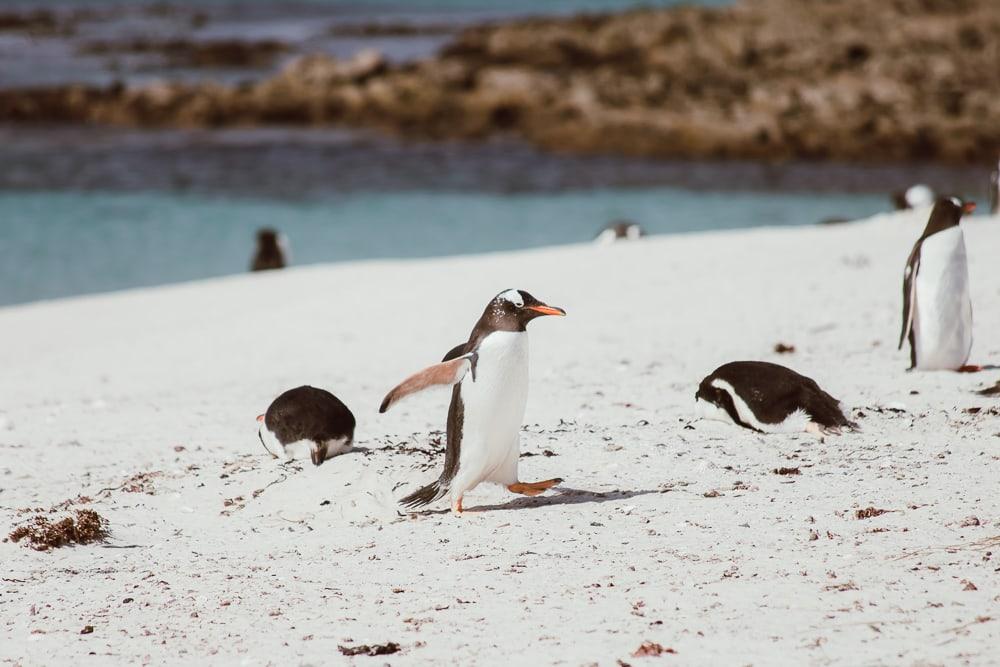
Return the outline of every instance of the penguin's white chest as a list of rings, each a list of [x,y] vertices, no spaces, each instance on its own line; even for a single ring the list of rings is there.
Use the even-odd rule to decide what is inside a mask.
[[[929,370],[942,369],[957,369],[967,362],[972,347],[972,316],[966,252],[963,233],[960,227],[956,226],[932,235],[923,241],[920,252],[920,262],[916,279],[913,329],[916,353],[916,367]]]
[[[527,401],[528,385],[528,341],[526,332],[495,332],[488,335],[479,345],[474,378],[472,372],[467,373],[461,384],[461,397],[464,405],[459,472],[459,485],[474,485],[486,480],[507,484],[517,482],[517,464],[519,456],[519,434]]]

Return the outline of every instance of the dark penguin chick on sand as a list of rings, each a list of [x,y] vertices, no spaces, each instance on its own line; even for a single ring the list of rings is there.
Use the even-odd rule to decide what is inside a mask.
[[[637,240],[647,235],[638,223],[626,220],[619,220],[611,223],[601,230],[594,239],[595,243],[602,244],[609,244],[618,241],[624,241]]]
[[[251,271],[261,271],[285,268],[288,262],[287,253],[287,244],[283,236],[273,229],[263,228],[257,231],[256,240],[257,244],[254,257],[251,266]]]
[[[325,460],[350,449],[353,439],[356,422],[353,414],[337,397],[327,391],[309,386],[302,386],[284,392],[273,401],[264,414],[257,417],[259,424],[258,435],[265,449],[274,457],[287,459],[304,458],[306,450],[314,465],[319,466]]]
[[[975,210],[975,204],[955,197],[945,197],[938,200],[931,212],[927,225],[913,247],[904,270],[902,324],[899,348],[907,341],[910,346],[910,370],[951,370],[969,372],[981,370],[979,366],[966,366],[972,347],[972,312],[965,242],[960,223],[963,215]]]
[[[564,316],[566,311],[543,304],[525,291],[510,289],[501,293],[491,300],[466,341],[449,351],[442,362],[414,374],[389,392],[380,406],[381,414],[407,396],[433,386],[451,386],[452,396],[447,417],[447,443],[444,469],[437,480],[400,500],[403,505],[412,508],[426,505],[447,495],[454,513],[462,512],[463,494],[485,481],[500,484],[514,493],[535,496],[562,481],[560,477],[533,483],[520,482],[518,472],[520,430],[526,405],[528,388],[528,343],[526,325],[539,316],[553,315]]]
[[[695,395],[696,401],[706,417],[733,422],[742,427],[762,433],[782,433],[807,432],[819,437],[829,434],[839,435],[843,428],[858,430],[857,425],[845,416],[838,401],[820,388],[815,381],[781,365],[758,361],[736,361],[721,366],[703,379]]]

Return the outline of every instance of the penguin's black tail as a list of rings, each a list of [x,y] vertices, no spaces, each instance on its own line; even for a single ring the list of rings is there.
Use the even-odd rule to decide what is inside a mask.
[[[447,493],[448,489],[447,485],[442,484],[440,480],[436,480],[430,484],[423,487],[403,498],[398,502],[402,505],[408,508],[413,509],[425,506],[441,498]]]

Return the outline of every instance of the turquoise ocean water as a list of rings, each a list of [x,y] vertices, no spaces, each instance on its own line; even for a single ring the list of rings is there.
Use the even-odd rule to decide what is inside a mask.
[[[888,191],[919,180],[956,192],[975,191],[976,171],[920,167],[648,161],[609,157],[579,157],[545,154],[518,143],[454,144],[409,143],[339,131],[297,130],[244,130],[224,132],[142,132],[72,128],[0,129],[0,136],[0,232],[0,305],[239,273],[248,267],[256,228],[267,226],[282,230],[290,240],[294,264],[378,258],[421,257],[508,250],[589,241],[608,222],[622,218],[637,221],[652,235],[754,226],[814,224],[826,218],[858,218],[889,209]]]
[[[260,226],[278,227],[290,238],[293,262],[299,264],[381,257],[413,257],[497,251],[588,241],[605,222],[622,216],[639,221],[653,234],[764,225],[792,225],[812,221],[835,210],[851,216],[865,215],[884,206],[880,197],[740,192],[696,192],[673,188],[641,188],[506,194],[483,192],[362,192],[301,201],[148,193],[70,192],[0,193],[0,301],[8,303],[238,273],[248,268],[253,231]]]

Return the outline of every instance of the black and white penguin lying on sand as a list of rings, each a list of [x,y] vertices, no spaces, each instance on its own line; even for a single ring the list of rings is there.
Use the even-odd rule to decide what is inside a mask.
[[[463,495],[483,482],[502,484],[511,492],[531,496],[537,495],[561,482],[560,478],[528,483],[520,481],[518,473],[520,432],[528,395],[528,351],[527,324],[539,316],[565,316],[565,310],[544,304],[525,291],[511,289],[500,293],[489,302],[466,342],[453,348],[440,363],[416,373],[391,390],[384,398],[379,411],[383,413],[407,396],[433,386],[451,386],[452,396],[447,417],[447,443],[444,469],[437,480],[401,499],[399,503],[411,508],[421,507],[448,495],[454,513],[462,513]]]
[[[825,435],[839,435],[843,429],[857,430],[858,426],[844,415],[839,402],[820,388],[815,381],[781,365],[758,361],[736,361],[721,366],[703,379],[696,393],[696,402],[705,417],[733,422],[742,427],[762,433],[785,433],[806,432],[821,438]]]
[[[327,459],[350,450],[353,441],[356,422],[354,416],[344,403],[328,391],[308,386],[302,386],[284,392],[273,401],[265,413],[257,417],[259,438],[264,447],[272,456],[289,460],[309,457],[314,465],[319,466]]]

